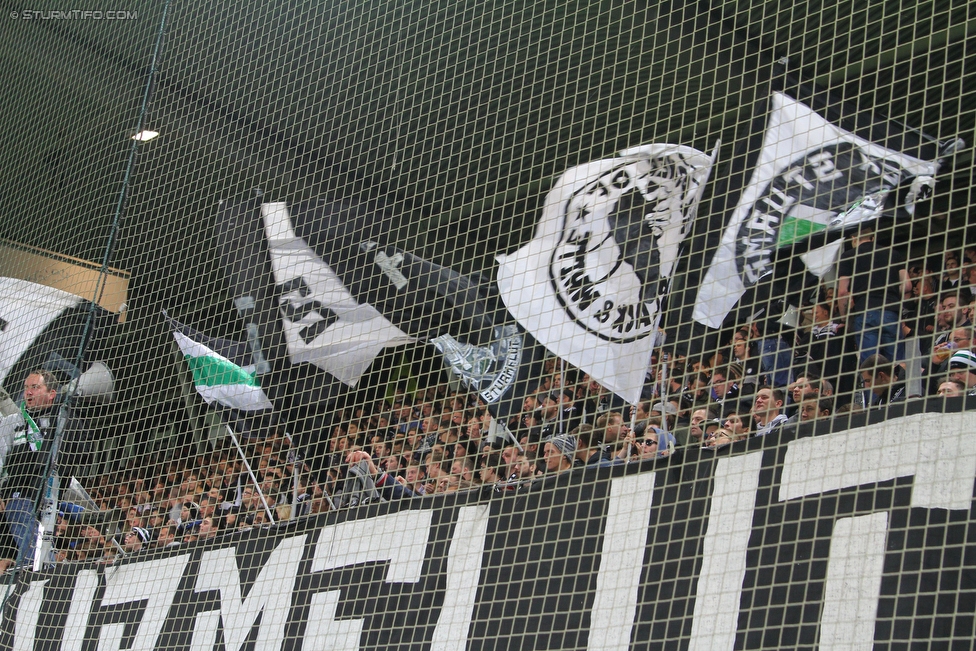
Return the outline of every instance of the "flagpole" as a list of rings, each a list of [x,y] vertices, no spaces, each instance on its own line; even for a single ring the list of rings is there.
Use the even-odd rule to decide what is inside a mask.
[[[276,524],[267,502],[266,498],[261,489],[243,451],[232,428],[225,423],[225,427],[227,430],[231,439],[239,453],[241,459],[260,497],[266,513],[271,524]]]

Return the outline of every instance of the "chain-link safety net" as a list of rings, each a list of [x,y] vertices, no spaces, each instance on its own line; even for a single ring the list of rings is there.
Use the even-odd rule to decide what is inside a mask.
[[[2,0],[0,20],[0,649],[53,651],[639,649],[973,649],[976,632],[976,208],[973,160],[976,114],[976,4],[963,0],[911,2],[478,0],[230,2],[215,0]]]

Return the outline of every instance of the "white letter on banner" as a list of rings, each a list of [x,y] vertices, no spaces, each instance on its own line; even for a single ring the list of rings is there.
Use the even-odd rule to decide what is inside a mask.
[[[608,651],[629,649],[637,604],[639,585],[646,546],[651,506],[656,473],[641,473],[612,480],[606,522],[600,554],[600,562],[593,606],[591,610],[587,649]]]
[[[431,651],[465,651],[482,567],[489,512],[489,505],[467,506],[459,509],[455,528],[448,551],[446,588],[444,600],[431,641]]]
[[[320,572],[370,562],[389,562],[384,582],[416,583],[420,579],[431,522],[431,512],[426,510],[409,510],[377,517],[350,521],[324,528],[316,545],[311,571]],[[336,620],[335,615],[341,591],[335,590],[314,594],[310,600],[309,617],[302,648],[336,651],[353,651],[358,649],[363,625],[363,619]]]
[[[61,645],[61,651],[81,651],[85,636],[95,592],[98,588],[99,580],[97,572],[93,570],[80,570],[76,577]]]
[[[256,651],[270,651],[279,649],[284,639],[284,631],[289,613],[297,572],[306,538],[302,535],[285,539],[271,554],[260,571],[246,598],[242,597],[240,574],[236,558],[236,546],[209,551],[202,555],[195,593],[215,590],[220,592],[220,617],[222,621],[225,651],[238,651],[249,636],[256,619],[261,615],[261,623],[255,646]],[[198,612],[194,625],[192,648],[212,648],[215,642],[214,611]]]
[[[868,515],[842,518],[836,521],[832,534],[824,596],[824,607],[821,617],[819,651],[873,649],[877,603],[883,571],[888,512],[881,512]]]
[[[752,531],[756,497],[763,452],[753,453],[719,460],[716,467],[710,508],[703,543],[703,556],[701,572],[697,584],[689,651],[709,651],[734,648],[742,586],[745,577],[748,544]]]
[[[47,582],[46,580],[31,582],[28,589],[21,595],[16,615],[16,622],[13,651],[33,651],[34,645],[34,635],[44,594],[44,587]]]
[[[952,414],[918,414],[831,434],[792,441],[785,455],[779,497],[781,501],[910,476],[914,476],[910,506],[918,508],[970,510],[976,476],[976,450],[971,442],[971,432],[976,430],[976,411]],[[828,583],[821,623],[821,648],[828,649],[833,644],[847,648],[872,648],[874,626],[881,585],[880,576],[885,549],[885,534],[876,532],[881,519],[850,523],[838,519],[833,535],[828,570]],[[842,588],[830,585],[830,579],[841,581],[841,575],[831,567],[836,557],[842,563],[844,576],[860,578]],[[851,621],[848,609],[853,601],[861,611],[871,611],[868,623]],[[858,551],[835,550],[835,546],[848,546],[858,544]],[[870,636],[864,631],[870,626]]]
[[[147,603],[129,651],[152,651],[169,611],[189,556],[181,555],[162,559],[127,564],[114,568],[108,568],[105,572],[106,586],[101,605],[106,606],[143,601]],[[101,627],[99,649],[117,650],[121,635],[116,626],[111,624]]]

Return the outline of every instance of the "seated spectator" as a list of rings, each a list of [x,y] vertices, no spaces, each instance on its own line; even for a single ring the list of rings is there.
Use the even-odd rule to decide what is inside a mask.
[[[629,431],[629,427],[623,420],[621,412],[612,411],[606,413],[598,418],[596,430],[597,437],[602,448],[602,459],[610,462],[621,444],[626,438]]]
[[[710,391],[711,403],[718,405],[719,412],[729,402],[737,401],[739,394],[739,387],[737,382],[731,377],[727,366],[721,366],[714,370],[711,377],[711,386]]]
[[[961,283],[962,278],[959,260],[954,253],[947,253],[944,262],[944,271],[942,279],[942,291],[956,291],[968,283]]]
[[[882,406],[895,402],[906,400],[905,384],[896,379],[892,363],[884,355],[876,354],[865,359],[859,367],[863,387],[871,392],[871,406]]]
[[[752,413],[756,426],[756,436],[764,436],[780,429],[787,422],[787,417],[782,411],[784,401],[783,391],[765,386],[756,393]]]
[[[198,540],[209,540],[215,537],[218,532],[213,517],[208,516],[201,519],[197,526]],[[290,519],[288,518],[279,518],[282,519]]]
[[[435,494],[443,494],[455,492],[459,490],[460,481],[459,477],[452,475],[445,475],[439,479],[435,490]]]
[[[542,439],[544,440],[558,433],[568,433],[579,424],[580,418],[575,405],[575,394],[573,390],[567,388],[550,392],[543,402],[541,412]]]
[[[723,426],[720,420],[715,418],[710,418],[702,423],[701,427],[703,435],[703,440],[714,436],[715,432]]]
[[[808,369],[803,373],[797,375],[796,380],[788,386],[790,392],[788,396],[793,404],[798,404],[806,392],[811,391],[817,393],[822,397],[829,397],[833,396],[833,383],[826,379],[822,379],[818,372],[813,369]]]
[[[711,436],[706,439],[702,447],[708,449],[714,449],[723,447],[735,441],[735,435],[729,430],[725,428],[720,428]]]
[[[803,396],[799,405],[798,413],[800,422],[807,422],[815,420],[819,418],[826,418],[831,415],[832,407],[832,400],[825,398],[821,398],[819,393],[814,391],[807,391]]]
[[[491,452],[485,459],[480,471],[480,478],[483,485],[492,487],[495,492],[508,489],[506,478],[501,476],[500,472],[504,470],[504,463],[501,458],[501,455],[496,452]]]
[[[944,397],[960,397],[965,395],[966,391],[966,387],[964,383],[954,379],[942,381],[938,388],[937,395]]]
[[[959,327],[970,325],[965,322],[962,308],[963,304],[960,300],[957,293],[953,292],[941,296],[938,310],[936,314],[936,330],[931,349],[933,353],[939,345],[949,342],[952,331]]]
[[[639,455],[642,459],[647,458],[664,457],[670,455],[673,451],[676,445],[676,439],[672,434],[658,427],[653,426],[649,426],[645,429],[638,425],[636,433],[640,446]]]
[[[754,394],[760,382],[759,375],[761,370],[757,358],[758,352],[753,347],[749,340],[748,331],[739,330],[733,336],[731,362],[738,364],[741,369],[739,385],[740,389],[740,395],[747,396]]]
[[[602,453],[597,441],[594,440],[595,434],[594,428],[590,424],[582,423],[570,433],[577,441],[577,448],[574,462],[574,466],[580,467],[599,463]]]
[[[725,421],[722,426],[729,431],[737,440],[748,437],[751,429],[749,420],[744,420],[740,414],[733,410],[727,413]]]
[[[703,423],[708,419],[708,410],[703,408],[695,410],[692,414],[689,429],[688,445],[701,445],[704,438],[704,433],[702,427]]]
[[[177,546],[180,544],[176,539],[176,525],[170,524],[161,527],[158,531],[154,546],[159,549]]]
[[[348,474],[340,497],[340,506],[355,506],[368,503],[382,497],[388,501],[405,497],[412,497],[413,493],[388,473],[379,470],[368,453],[361,450],[349,452],[346,461],[349,465]]]

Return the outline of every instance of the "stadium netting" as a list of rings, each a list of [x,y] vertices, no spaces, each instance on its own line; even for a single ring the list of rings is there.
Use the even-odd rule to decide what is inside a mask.
[[[635,649],[972,649],[976,635],[976,340],[976,222],[973,162],[976,114],[976,3],[812,2],[299,1],[286,3],[95,0],[73,6],[45,1],[5,4],[0,37],[0,648],[69,651]]]

